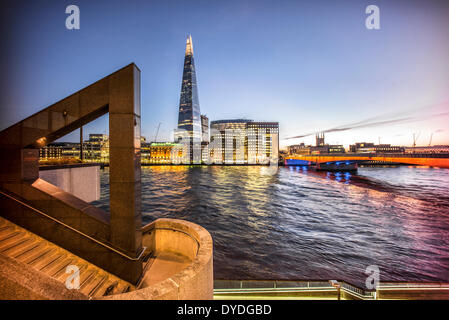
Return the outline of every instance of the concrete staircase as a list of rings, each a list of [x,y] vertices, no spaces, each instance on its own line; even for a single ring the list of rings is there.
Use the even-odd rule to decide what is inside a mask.
[[[66,273],[67,266],[71,265],[75,265],[79,268],[80,274],[80,285],[79,292],[91,298],[97,298],[109,295],[113,295],[135,290],[134,286],[60,247],[24,229],[1,217],[0,218],[0,255],[4,255],[26,264],[38,271],[64,284],[66,280],[73,272]]]

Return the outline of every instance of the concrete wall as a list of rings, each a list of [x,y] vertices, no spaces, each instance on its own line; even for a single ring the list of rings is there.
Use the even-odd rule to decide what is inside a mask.
[[[99,171],[100,167],[99,165],[79,166],[72,166],[69,165],[65,166],[60,166],[52,168],[41,168],[39,172],[39,178],[40,178],[79,198],[84,201],[89,202],[99,200],[100,196],[100,180]]]
[[[207,230],[196,224],[186,221],[174,219],[159,219],[143,228],[143,245],[156,252],[170,252],[191,258],[192,260],[189,266],[172,276],[154,285],[124,294],[104,297],[105,299],[146,300],[176,300],[180,299],[195,300],[213,299],[213,247],[212,238]]]

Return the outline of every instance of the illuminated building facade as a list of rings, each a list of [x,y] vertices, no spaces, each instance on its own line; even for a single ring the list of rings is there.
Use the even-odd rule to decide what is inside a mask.
[[[178,126],[175,132],[175,141],[190,145],[189,154],[186,159],[188,163],[201,163],[201,151],[202,129],[200,109],[194,60],[192,39],[190,35],[187,39],[186,46],[182,81],[178,119]]]
[[[430,146],[410,147],[405,147],[405,153],[418,153],[437,154],[449,154],[449,145],[433,145],[435,146]]]
[[[80,147],[79,143],[75,143],[67,142],[58,144],[62,146],[62,157],[65,158],[79,158],[80,156]]]
[[[343,145],[327,145],[327,153],[330,154],[338,154],[345,153],[346,151]]]
[[[382,144],[376,145],[373,143],[360,142],[362,143],[356,143],[350,146],[349,148],[350,152],[355,153],[403,153],[405,152],[405,148],[400,146],[393,146],[389,144]]]
[[[291,145],[287,147],[288,153],[288,155],[300,155],[323,154],[341,154],[346,152],[346,151],[343,145],[333,145],[325,144],[321,146],[314,146],[306,145],[303,143],[296,145]]]
[[[311,146],[307,146],[303,143],[300,144],[287,146],[287,149],[288,155],[307,155],[311,154]]]
[[[180,145],[176,143],[162,142],[158,143],[154,142],[150,143],[146,142],[145,137],[141,137],[141,164],[165,164],[176,163],[182,156],[182,149]],[[84,141],[83,146],[84,158],[84,162],[109,163],[109,140],[108,135],[102,134],[89,134],[89,140]],[[40,149],[40,161],[56,160],[79,159],[80,155],[80,143],[60,142],[62,143],[52,143]]]
[[[205,115],[201,115],[201,124],[202,132],[201,153],[201,157],[202,163],[206,163],[209,159],[209,143],[210,139],[209,134],[209,118]]]
[[[109,163],[109,139],[108,135],[104,134],[90,134],[89,139],[83,143],[83,148],[84,160],[87,162],[92,162]]]
[[[210,161],[214,163],[235,164],[243,164],[247,162],[247,123],[252,120],[240,119],[235,119],[231,120],[219,120],[211,122],[211,142],[209,146],[210,157]]]
[[[247,140],[248,156],[247,160],[248,164],[262,164],[272,160],[277,161],[279,154],[279,122],[254,122],[252,121],[247,123]]]
[[[44,161],[49,160],[53,160],[62,159],[63,155],[63,146],[58,144],[49,144],[39,150],[39,156],[40,160]]]
[[[79,159],[80,155],[80,143],[62,142],[55,142],[47,145],[39,150],[39,159],[41,162],[59,160]]]
[[[316,141],[316,146],[307,145],[307,146],[303,143],[296,145],[291,145],[287,147],[288,153],[290,155],[308,155],[315,154],[313,155],[324,154],[341,154],[346,152],[346,151],[343,145],[330,145],[325,143],[325,137],[324,133],[317,133],[315,137]]]
[[[167,164],[176,163],[179,158],[182,158],[182,154],[181,150],[180,145],[176,143],[162,142],[156,142],[148,143],[146,142],[141,144],[141,164]]]
[[[141,141],[141,164],[165,164],[176,163],[177,159],[182,158],[182,149],[178,143],[154,143],[156,142],[147,143],[145,138],[142,137]],[[100,135],[95,134],[90,135],[90,139],[84,142],[84,162],[90,162],[102,163],[109,164],[109,140],[107,135]],[[79,159],[80,155],[80,147],[79,143],[73,143],[63,142],[61,143],[54,143],[50,144],[45,147],[40,149],[40,161]],[[179,150],[173,150],[176,146]]]
[[[279,124],[276,122],[255,122],[251,120],[243,119],[235,119],[231,120],[220,120],[211,122],[211,139],[209,147],[210,163],[237,164],[268,164],[270,159],[277,161],[279,153]]]
[[[202,142],[209,142],[209,118],[205,115],[201,115],[201,120],[202,138]]]
[[[109,163],[109,139],[107,134],[90,134],[89,139],[83,142],[83,146],[84,162]],[[74,159],[80,159],[80,143],[64,142],[55,142],[41,148],[39,152],[41,161],[51,160]]]

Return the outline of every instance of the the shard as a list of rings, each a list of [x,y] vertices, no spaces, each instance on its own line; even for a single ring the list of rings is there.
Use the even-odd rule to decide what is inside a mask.
[[[192,163],[197,163],[201,162],[201,138],[202,134],[200,108],[199,102],[195,68],[193,53],[193,46],[191,36],[187,36],[183,74],[179,107],[178,124],[175,138],[177,141],[186,143],[189,147],[188,161]]]

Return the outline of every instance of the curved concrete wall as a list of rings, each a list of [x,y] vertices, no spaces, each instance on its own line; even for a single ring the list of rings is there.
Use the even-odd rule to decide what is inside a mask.
[[[165,252],[174,253],[189,258],[191,261],[187,267],[170,277],[154,285],[127,293],[118,295],[104,297],[104,299],[121,299],[128,300],[145,299],[158,300],[167,299],[171,300],[184,299],[190,300],[207,299],[213,299],[213,245],[211,236],[207,230],[196,224],[187,221],[174,219],[159,219],[141,229],[143,233],[143,246],[156,253]]]

